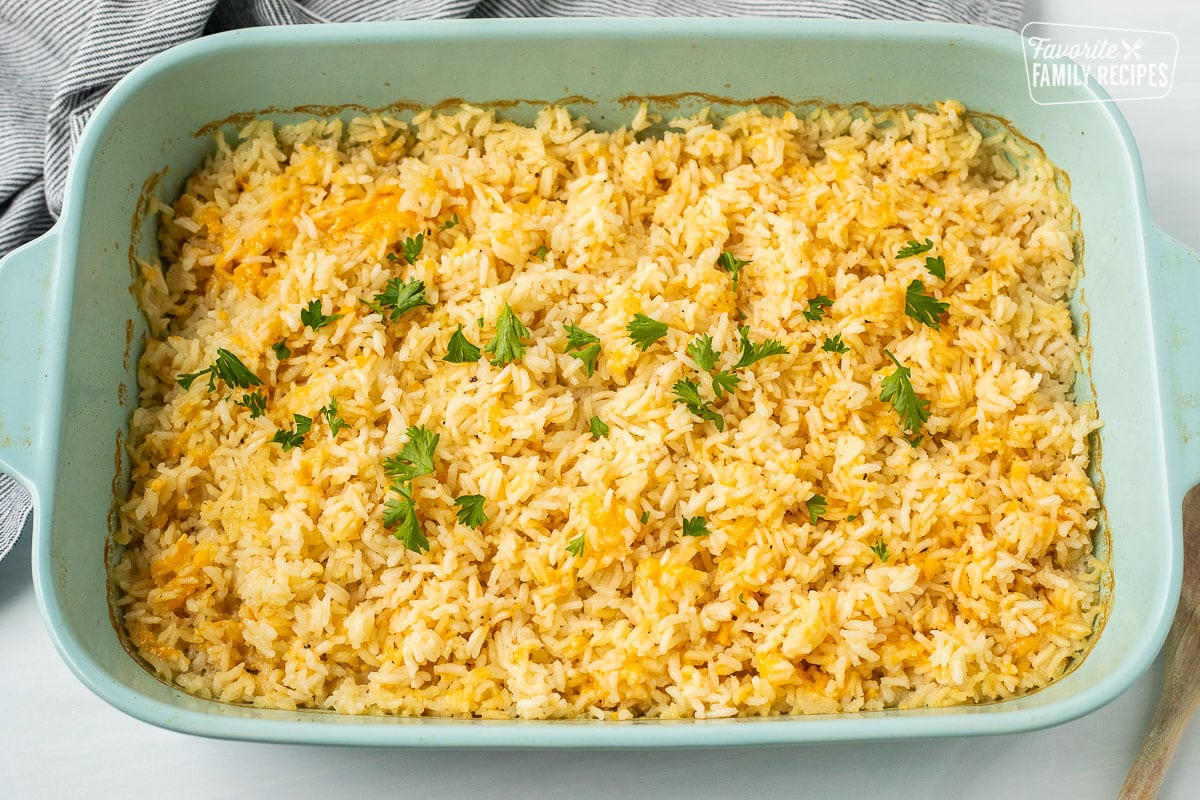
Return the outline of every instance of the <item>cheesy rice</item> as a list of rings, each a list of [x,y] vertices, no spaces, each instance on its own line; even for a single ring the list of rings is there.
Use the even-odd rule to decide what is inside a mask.
[[[710,717],[838,712],[993,702],[1050,684],[1084,655],[1100,619],[1103,564],[1092,552],[1099,503],[1086,469],[1095,408],[1072,399],[1081,348],[1066,305],[1078,267],[1074,211],[1055,167],[1004,131],[984,135],[951,100],[930,111],[818,108],[807,113],[695,115],[653,132],[644,106],[628,128],[604,133],[554,107],[525,127],[478,108],[395,117],[250,124],[191,176],[175,204],[160,207],[161,265],[145,265],[138,290],[151,330],[139,368],[140,404],[131,421],[132,491],[121,508],[115,602],[131,647],[160,676],[201,697],[280,708],[325,708],[347,713],[540,718]],[[409,550],[384,523],[390,483],[385,465],[420,427],[439,436],[432,472],[409,483],[426,552]],[[449,339],[458,329],[476,347],[493,342],[505,305],[528,331],[519,359],[445,362]],[[705,333],[739,383],[718,399],[687,346]],[[929,415],[920,427],[906,425],[883,394],[899,363]],[[177,377],[212,367],[221,348],[236,356],[263,385],[244,389],[205,374],[185,389]],[[393,318],[376,302],[392,279],[423,282],[428,303]],[[777,339],[788,351],[732,371],[742,345],[741,325],[753,343]],[[593,333],[600,346],[593,375],[567,346],[567,324]],[[929,324],[905,312],[912,282],[943,308]],[[693,381],[723,430],[677,399],[678,381]],[[627,329],[638,313],[668,326],[644,351]],[[458,520],[455,498],[481,494],[487,521],[475,528]],[[300,433],[298,414],[313,421],[296,446],[284,447],[277,431]],[[324,410],[333,399],[346,427],[334,433]],[[930,240],[927,254],[898,258],[906,243]],[[266,410],[256,417],[246,397],[257,390]],[[325,325],[301,318],[314,299]],[[682,535],[700,517],[708,534]],[[728,265],[743,261],[736,288]]]

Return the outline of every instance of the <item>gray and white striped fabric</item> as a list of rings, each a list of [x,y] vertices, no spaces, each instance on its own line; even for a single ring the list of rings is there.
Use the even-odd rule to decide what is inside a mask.
[[[91,112],[110,87],[143,60],[174,45],[204,34],[250,26],[400,19],[573,16],[729,16],[862,18],[948,21],[1017,29],[1021,19],[1023,0],[687,0],[338,0],[101,0],[87,5],[77,0],[0,0],[0,256],[49,229],[62,207],[67,170],[75,144]],[[23,528],[30,504],[25,490],[0,473],[0,559],[8,552]]]

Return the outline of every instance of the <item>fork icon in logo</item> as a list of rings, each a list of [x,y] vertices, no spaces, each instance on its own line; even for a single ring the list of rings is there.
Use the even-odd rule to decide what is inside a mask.
[[[1125,50],[1122,60],[1127,60],[1132,56],[1138,60],[1142,60],[1142,56],[1139,52],[1145,44],[1143,38],[1139,38],[1131,44],[1128,41],[1122,40],[1122,44]]]

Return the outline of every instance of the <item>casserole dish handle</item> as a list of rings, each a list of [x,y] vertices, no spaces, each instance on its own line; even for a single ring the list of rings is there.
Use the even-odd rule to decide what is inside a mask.
[[[1160,343],[1159,366],[1165,405],[1163,423],[1167,448],[1178,453],[1178,470],[1170,470],[1169,475],[1172,485],[1170,495],[1177,508],[1190,487],[1200,483],[1200,253],[1155,227],[1161,280],[1153,281],[1159,295],[1151,298],[1157,337]]]
[[[50,420],[61,404],[52,396],[52,383],[61,375],[62,339],[67,323],[59,311],[64,290],[58,258],[60,238],[57,228],[52,228],[49,232],[13,251],[0,261],[0,383],[4,388],[0,402],[0,468],[24,484],[36,495],[36,486],[45,485],[43,478],[51,466],[51,450],[46,439]]]

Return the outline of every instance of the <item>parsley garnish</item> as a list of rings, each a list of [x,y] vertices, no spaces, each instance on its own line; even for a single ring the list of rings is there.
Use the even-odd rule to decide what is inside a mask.
[[[262,417],[265,413],[266,398],[263,391],[259,390],[250,394],[244,395],[240,400],[236,401],[236,405],[243,406],[249,410],[252,418]]]
[[[429,544],[416,513],[415,503],[411,494],[411,485],[394,481],[389,488],[398,493],[399,497],[390,498],[385,502],[383,518],[385,528],[394,530],[393,537],[402,541],[408,550],[419,553],[428,552]]]
[[[583,534],[579,534],[568,542],[566,549],[570,554],[578,557],[583,554],[585,543],[585,539]]]
[[[485,497],[481,495],[465,495],[453,500],[457,508],[456,514],[458,521],[469,527],[478,529],[489,519],[484,509]]]
[[[195,373],[178,375],[176,379],[180,386],[186,391],[198,377],[208,375],[208,391],[215,391],[216,387],[215,382],[218,377],[228,385],[242,389],[262,385],[262,381],[241,362],[236,355],[227,350],[219,348],[214,364],[205,369]]]
[[[924,436],[923,435],[919,435],[915,437],[907,440],[911,447],[915,449],[919,447],[923,440]]]
[[[788,354],[788,348],[775,339],[768,339],[757,345],[751,342],[749,338],[749,326],[740,326],[738,330],[741,340],[741,358],[734,364],[733,369],[740,369],[751,365],[770,356]]]
[[[450,219],[445,221],[439,225],[439,230],[447,230],[456,226],[461,223],[457,214],[455,212]]]
[[[815,524],[827,511],[827,501],[825,496],[815,494],[806,501],[806,505],[811,524]]]
[[[434,454],[441,436],[422,426],[408,428],[409,439],[398,455],[384,459],[384,469],[388,476],[400,482],[406,482],[434,472]]]
[[[825,339],[821,348],[823,351],[837,354],[844,354],[851,350],[843,341],[840,333]]]
[[[942,256],[935,257],[926,257],[924,266],[929,273],[944,281],[946,277],[946,267]]]
[[[549,252],[549,248],[545,245],[541,245],[535,252],[535,256],[540,260],[544,260],[546,256]]]
[[[433,306],[425,297],[425,285],[422,280],[414,279],[406,283],[399,278],[392,278],[387,282],[384,292],[375,295],[375,303],[363,302],[383,317],[395,320],[408,311],[423,306]]]
[[[697,337],[688,344],[686,351],[700,369],[706,372],[712,372],[721,353],[713,349],[712,337],[708,334],[704,334]]]
[[[898,413],[902,427],[909,433],[915,433],[929,417],[929,402],[917,396],[910,382],[911,369],[903,366],[890,351],[884,350],[885,354],[896,364],[896,370],[884,378],[881,385],[881,400],[889,402]]]
[[[529,331],[516,317],[509,305],[505,303],[503,310],[496,324],[496,336],[483,350],[494,355],[490,362],[493,366],[503,366],[522,357],[526,346],[523,339],[529,336]]]
[[[717,361],[721,353],[713,349],[711,334],[702,334],[689,343],[686,351],[701,370],[711,373],[712,385],[715,397],[719,401],[726,393],[731,394],[739,383],[741,378],[727,370],[715,371]]]
[[[852,522],[856,520],[858,515],[854,514],[850,515],[846,517],[846,522]]]
[[[414,264],[422,252],[424,241],[424,233],[418,233],[416,237],[407,237],[401,244],[401,248],[404,259],[410,264]]]
[[[451,363],[470,363],[479,360],[481,353],[480,348],[469,341],[462,332],[463,327],[460,323],[449,341],[447,348],[447,354],[442,360]]]
[[[341,429],[349,427],[349,424],[342,418],[338,415],[338,406],[336,398],[331,398],[328,404],[320,409],[319,415],[324,417],[327,421],[330,427],[331,436],[336,437]]]
[[[831,308],[833,303],[831,299],[823,295],[819,295],[809,300],[806,309],[802,313],[805,319],[814,322],[821,320],[826,313],[826,309]]]
[[[644,511],[640,517],[640,523],[643,525],[647,524],[650,518],[650,511],[646,510],[648,511]]]
[[[724,425],[724,417],[712,408],[712,401],[703,401],[700,396],[698,383],[690,380],[682,379],[676,382],[673,388],[676,398],[673,402],[683,404],[693,413],[701,418],[713,422],[718,431],[723,431]]]
[[[707,522],[705,517],[699,516],[691,518],[683,518],[683,526],[682,535],[686,537],[698,537],[708,535],[712,532],[707,528]]]
[[[322,311],[322,304],[320,300],[314,299],[308,303],[307,307],[301,310],[300,315],[301,321],[315,332],[325,326],[344,316],[343,314],[325,315]]]
[[[725,393],[732,394],[741,379],[741,377],[729,371],[719,371],[712,374],[712,386],[716,400],[720,400]]]
[[[740,277],[740,270],[751,262],[748,260],[743,260],[736,257],[731,253],[723,251],[717,260],[718,267],[731,274],[733,292],[737,293]]]
[[[668,330],[668,324],[650,318],[638,312],[626,327],[631,338],[644,353],[653,343],[665,336]]]
[[[880,538],[870,549],[874,552],[881,562],[886,563],[890,556],[886,543]]]
[[[586,375],[590,377],[594,374],[601,349],[600,341],[597,336],[572,324],[568,323],[564,327],[567,337],[567,346],[565,352],[583,362],[583,367]]]
[[[312,426],[312,418],[298,414],[293,414],[295,429],[277,429],[271,442],[280,444],[285,452],[296,447],[300,446]]]
[[[282,361],[291,357],[291,352],[286,343],[286,338],[281,338],[280,340],[271,346],[278,360]]]
[[[589,428],[593,439],[597,439],[603,437],[607,437],[610,431],[609,426],[602,421],[598,416],[592,416],[589,421]]]
[[[907,286],[905,298],[905,314],[919,322],[935,329],[939,329],[938,318],[947,311],[949,303],[938,301],[931,296],[924,293],[924,286],[920,280],[915,279]]]
[[[399,494],[399,498],[390,498],[384,505],[384,526],[390,529],[395,528],[395,537],[403,542],[408,550],[423,553],[430,548],[416,514],[411,483],[415,478],[434,473],[434,454],[440,437],[421,425],[408,428],[409,440],[398,455],[385,459],[384,468],[391,481],[388,488]]]
[[[902,247],[896,254],[896,259],[902,259],[907,258],[927,252],[932,249],[933,243],[931,239],[927,238],[923,244],[911,239],[906,246]]]

